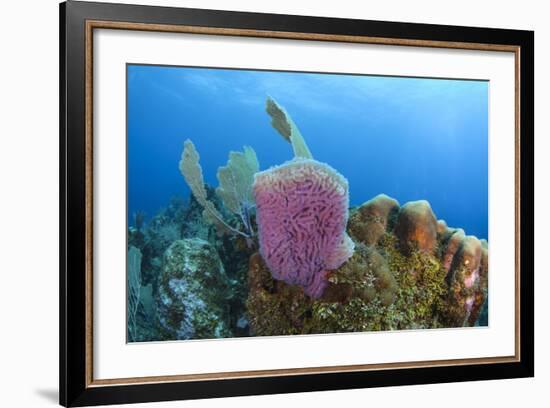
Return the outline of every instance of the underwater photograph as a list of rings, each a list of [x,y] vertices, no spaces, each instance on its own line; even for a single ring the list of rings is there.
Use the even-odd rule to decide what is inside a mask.
[[[126,64],[127,119],[127,342],[141,342],[403,330],[453,329],[488,326],[488,153],[489,81],[449,79],[153,65]]]

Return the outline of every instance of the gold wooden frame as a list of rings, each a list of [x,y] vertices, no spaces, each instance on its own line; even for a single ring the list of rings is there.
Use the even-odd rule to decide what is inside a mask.
[[[478,364],[512,363],[521,361],[520,348],[520,166],[520,46],[509,45],[385,38],[377,37],[321,34],[206,27],[93,20],[87,20],[85,29],[86,37],[86,79],[86,113],[85,152],[86,156],[85,171],[86,222],[85,229],[85,259],[86,313],[85,382],[86,388],[119,385],[229,379],[258,377],[289,376],[303,374],[310,374],[414,368],[469,365]],[[107,379],[93,379],[93,372],[93,33],[93,29],[114,29],[140,31],[268,38],[389,45],[457,49],[503,52],[513,52],[515,59],[515,291],[515,354],[511,356],[389,363],[314,367],[213,373]]]

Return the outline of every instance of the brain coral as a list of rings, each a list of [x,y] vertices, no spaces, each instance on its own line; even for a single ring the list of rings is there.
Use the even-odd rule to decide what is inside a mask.
[[[303,288],[305,293],[313,298],[320,298],[328,284],[327,277],[329,271],[338,268],[353,255],[354,245],[345,231],[348,218],[348,184],[346,179],[329,166],[311,159],[295,159],[284,164],[256,174],[254,184],[254,191],[257,208],[257,219],[261,254],[274,278]]]

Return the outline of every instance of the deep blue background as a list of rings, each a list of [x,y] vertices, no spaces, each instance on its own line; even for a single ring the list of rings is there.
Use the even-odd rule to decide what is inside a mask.
[[[467,234],[488,238],[488,82],[476,81],[320,74],[128,65],[128,206],[129,224],[134,211],[143,210],[151,217],[176,194],[187,198],[190,192],[178,169],[184,140],[190,138],[198,149],[206,182],[217,187],[216,170],[225,164],[229,150],[242,150],[243,144],[255,148],[262,170],[292,158],[292,149],[270,125],[270,119],[265,110],[265,97],[270,94],[289,112],[306,140],[315,159],[327,163],[344,175],[349,181],[351,205],[357,205],[382,192],[395,198],[402,204],[412,200],[427,199],[439,219],[445,219],[450,226],[463,228]]]

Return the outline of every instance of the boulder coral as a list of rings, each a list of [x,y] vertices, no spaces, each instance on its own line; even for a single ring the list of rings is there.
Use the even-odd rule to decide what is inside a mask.
[[[481,239],[481,257],[479,279],[479,286],[480,290],[476,291],[475,298],[469,318],[468,325],[480,324],[486,321],[485,325],[487,325],[488,313],[488,264],[489,262],[488,243],[485,239]],[[476,320],[477,315],[480,317]]]
[[[461,326],[476,320],[472,315],[475,311],[479,312],[484,300],[484,292],[486,288],[482,287],[482,276],[486,275],[482,259],[482,246],[480,240],[473,236],[466,236],[461,241],[460,246],[453,259],[450,271],[447,279],[450,286],[448,305],[449,303],[448,313],[447,317],[454,326]]]
[[[442,260],[443,266],[448,273],[456,253],[465,238],[464,230],[460,229],[457,229],[449,232],[445,235],[450,235],[446,240],[442,254]]]
[[[437,241],[437,221],[429,203],[423,199],[418,201],[408,202],[402,207],[399,212],[395,227],[395,234],[398,236],[400,244],[405,251],[409,251],[417,249],[423,252],[430,253],[434,251]]]
[[[264,256],[256,254],[251,257],[248,271],[249,288],[247,311],[252,333],[256,335],[273,335],[440,328],[475,326],[487,297],[488,265],[488,247],[486,241],[465,235],[463,230],[448,227],[443,221],[438,223],[427,201],[408,203],[400,207],[396,200],[381,195],[352,210],[347,228],[356,245],[352,256],[338,268],[327,273],[325,291],[318,297],[309,297],[303,286],[274,278]]]
[[[375,245],[384,234],[390,223],[395,220],[396,215],[399,211],[399,204],[395,199],[391,198],[384,194],[381,194],[366,202],[353,211],[350,217],[349,228],[351,237],[360,242],[363,242],[368,245]]]

